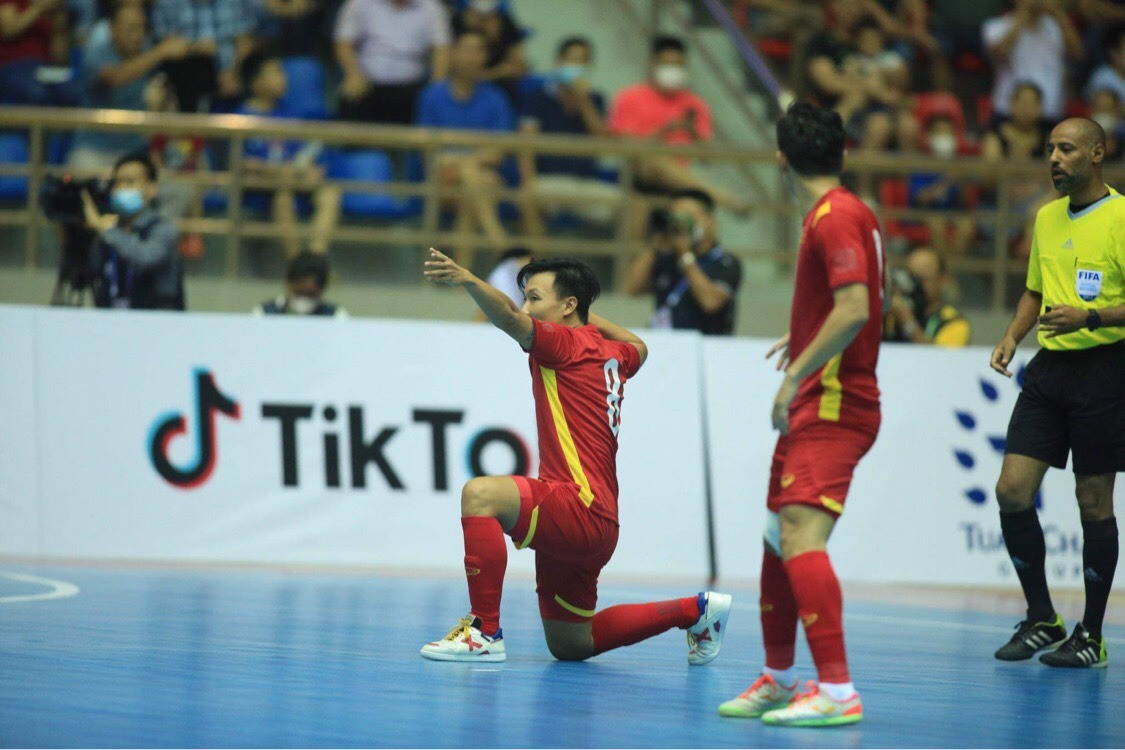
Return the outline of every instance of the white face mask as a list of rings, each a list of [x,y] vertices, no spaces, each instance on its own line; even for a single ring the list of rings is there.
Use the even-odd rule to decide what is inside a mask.
[[[1110,112],[1100,112],[1092,114],[1090,119],[1100,125],[1108,136],[1114,134],[1117,127],[1118,118]]]
[[[660,88],[667,91],[674,91],[684,88],[688,80],[688,73],[684,66],[672,64],[665,64],[656,66],[653,72],[653,78],[656,85]]]
[[[958,145],[956,136],[950,133],[939,133],[934,135],[929,139],[930,148],[933,154],[939,158],[944,159],[950,159],[956,154]]]
[[[319,300],[313,297],[301,296],[293,296],[288,299],[288,308],[293,314],[304,315],[312,314],[317,308],[319,304]]]

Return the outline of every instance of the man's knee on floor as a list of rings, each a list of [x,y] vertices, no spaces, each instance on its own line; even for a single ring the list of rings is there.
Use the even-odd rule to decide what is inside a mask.
[[[583,661],[593,656],[593,645],[592,641],[588,643],[580,643],[569,640],[557,639],[553,639],[548,635],[547,644],[550,652],[557,660],[564,661]]]

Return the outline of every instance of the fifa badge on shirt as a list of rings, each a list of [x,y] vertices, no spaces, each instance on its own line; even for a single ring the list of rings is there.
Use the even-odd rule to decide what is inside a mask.
[[[1087,302],[1092,301],[1098,297],[1102,290],[1103,272],[1094,270],[1082,269],[1078,269],[1076,277],[1076,289],[1077,293],[1082,300]]]

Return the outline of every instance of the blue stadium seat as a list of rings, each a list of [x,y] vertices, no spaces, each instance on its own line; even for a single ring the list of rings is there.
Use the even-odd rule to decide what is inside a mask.
[[[29,160],[29,148],[26,136],[21,133],[6,132],[0,134],[0,164],[10,165],[27,164]],[[26,200],[28,184],[28,178],[14,175],[0,175],[0,201],[10,202]]]
[[[328,176],[333,179],[378,182],[394,182],[393,162],[386,152],[378,150],[339,151],[328,163]],[[421,211],[420,200],[368,193],[345,193],[342,199],[342,213],[347,216],[395,219],[416,215]]]
[[[279,112],[285,116],[303,119],[329,119],[329,114],[326,102],[326,89],[324,69],[320,61],[313,57],[289,57],[282,60],[288,81],[286,94],[280,103]]]

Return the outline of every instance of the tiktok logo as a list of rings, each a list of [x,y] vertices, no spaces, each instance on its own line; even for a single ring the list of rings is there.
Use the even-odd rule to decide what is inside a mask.
[[[151,462],[161,477],[174,486],[183,489],[191,489],[200,486],[208,480],[214,469],[217,461],[216,431],[216,413],[221,413],[236,420],[240,419],[240,408],[238,403],[218,390],[211,372],[200,368],[194,370],[195,388],[196,455],[190,463],[182,467],[176,466],[171,462],[168,452],[169,445],[176,437],[186,434],[187,429],[184,414],[173,411],[158,417],[150,430],[148,440],[148,451]]]

